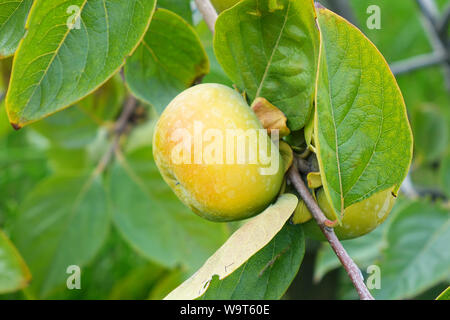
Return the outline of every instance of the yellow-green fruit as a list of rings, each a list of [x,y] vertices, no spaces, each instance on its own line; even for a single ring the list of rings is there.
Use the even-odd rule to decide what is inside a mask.
[[[217,11],[219,13],[233,6],[242,0],[210,0]]]
[[[181,200],[200,216],[215,221],[231,221],[248,218],[261,212],[274,200],[280,190],[284,174],[283,164],[279,152],[255,115],[241,95],[228,87],[217,84],[202,84],[188,89],[179,95],[170,103],[161,116],[156,126],[153,141],[153,152],[156,163],[163,177]]]
[[[337,237],[342,240],[356,238],[371,232],[387,218],[395,202],[395,198],[390,189],[377,193],[366,199],[360,202],[356,203],[345,209],[345,212],[342,221],[342,225],[334,227]],[[293,217],[293,223],[303,223],[305,233],[309,236],[318,240],[325,240],[324,236],[317,225],[316,221],[312,219],[311,215],[302,200]],[[329,220],[334,220],[335,216],[322,188],[316,192],[318,204]]]

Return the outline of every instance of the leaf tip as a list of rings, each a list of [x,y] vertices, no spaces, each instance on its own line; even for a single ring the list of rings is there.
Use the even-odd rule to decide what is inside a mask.
[[[15,130],[17,131],[21,129],[22,127],[22,125],[12,122],[11,121],[11,125],[14,129]]]
[[[322,4],[318,2],[314,2],[315,7],[318,9],[326,9]]]

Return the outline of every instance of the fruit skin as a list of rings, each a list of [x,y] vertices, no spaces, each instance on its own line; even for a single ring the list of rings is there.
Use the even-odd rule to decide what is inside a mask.
[[[211,0],[211,2],[217,11],[219,13],[233,6],[242,0]]]
[[[391,189],[377,193],[362,201],[354,204],[347,208],[345,210],[341,225],[334,228],[335,232],[339,239],[343,240],[356,238],[364,235],[374,230],[379,225],[385,221],[391,211],[396,199],[392,194]],[[315,220],[311,219],[311,215],[308,209],[299,203],[298,209],[294,215],[293,223],[303,223],[305,234],[310,237],[317,240],[326,240]],[[335,216],[322,188],[316,192],[318,204],[329,220],[334,220]]]
[[[272,142],[256,116],[239,93],[225,86],[217,84],[201,84],[186,90],[179,95],[170,103],[161,116],[156,126],[153,139],[153,150],[155,161],[164,179],[174,191],[181,200],[197,214],[212,221],[233,221],[248,218],[262,212],[277,196],[281,187],[284,175],[284,169],[280,154]],[[273,175],[262,175],[259,169],[269,167],[258,164],[251,164],[247,161],[243,164],[233,163],[229,164],[224,161],[220,164],[190,161],[191,163],[178,163],[171,158],[172,152],[180,141],[173,140],[174,134],[178,128],[185,130],[194,138],[196,129],[200,124],[203,128],[203,134],[209,129],[217,130],[225,136],[226,129],[240,129],[244,132],[249,129],[257,129],[267,143],[268,148],[267,155],[274,149],[274,159],[278,158],[278,168]],[[192,151],[195,137],[188,146]],[[204,153],[208,145],[205,141],[202,148]],[[222,157],[226,158],[226,150],[224,149]],[[195,156],[195,152],[191,153],[191,161]],[[258,139],[256,149],[261,147]],[[234,155],[238,153],[234,148]]]

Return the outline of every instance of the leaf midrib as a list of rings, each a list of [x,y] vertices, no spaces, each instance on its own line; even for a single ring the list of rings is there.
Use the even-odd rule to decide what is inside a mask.
[[[268,75],[270,67],[271,67],[274,56],[277,50],[278,50],[279,44],[283,35],[289,16],[290,6],[291,8],[291,3],[289,0],[287,9],[285,14],[285,18],[276,42],[268,62],[266,66],[265,71],[261,80],[255,96],[255,98],[259,97],[262,90],[263,85]]]

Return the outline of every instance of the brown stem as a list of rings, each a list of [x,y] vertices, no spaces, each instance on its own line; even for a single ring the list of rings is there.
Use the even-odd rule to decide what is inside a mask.
[[[364,280],[358,267],[348,254],[336,236],[333,229],[327,226],[333,225],[333,222],[327,219],[310,193],[300,176],[295,161],[290,169],[288,174],[291,181],[294,185],[308,208],[311,212],[328,241],[339,259],[347,272],[359,295],[361,300],[374,300],[374,299],[365,285]],[[214,26],[217,18],[217,14],[209,0],[195,0],[196,4],[204,19],[213,33],[214,33]]]
[[[348,254],[337,237],[333,229],[329,226],[332,222],[328,220],[310,193],[302,179],[294,162],[290,169],[288,174],[290,180],[303,200],[318,224],[321,230],[340,261],[347,272],[353,284],[356,289],[361,300],[374,300],[374,299],[365,285],[364,280],[358,267]]]
[[[111,160],[116,150],[119,146],[121,136],[122,136],[126,129],[130,118],[133,114],[137,106],[137,101],[134,96],[130,95],[125,102],[124,107],[121,114],[115,124],[114,129],[114,137],[110,147],[100,161],[96,169],[96,173],[102,173]]]

